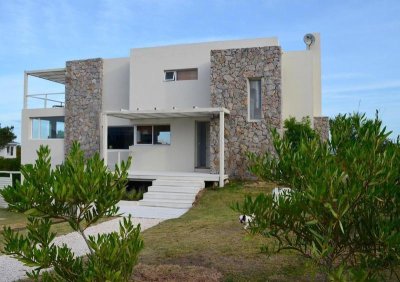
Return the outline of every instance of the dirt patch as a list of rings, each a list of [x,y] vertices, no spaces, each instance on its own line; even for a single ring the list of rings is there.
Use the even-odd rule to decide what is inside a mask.
[[[166,281],[187,282],[185,281],[194,282],[200,282],[207,281],[214,282],[222,280],[222,274],[215,269],[197,266],[190,266],[168,265],[154,265],[138,264],[135,268],[134,274],[132,278],[135,281]]]

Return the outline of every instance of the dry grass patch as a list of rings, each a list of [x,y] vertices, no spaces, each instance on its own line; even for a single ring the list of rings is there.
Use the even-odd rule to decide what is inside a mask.
[[[164,281],[187,282],[202,282],[206,281],[213,282],[221,281],[223,275],[215,269],[198,266],[191,266],[169,265],[150,265],[138,264],[135,268],[135,272],[133,277],[134,281],[146,281],[153,282]]]
[[[239,223],[238,214],[231,209],[230,205],[237,201],[241,202],[246,194],[256,195],[261,192],[270,193],[275,186],[271,183],[253,182],[234,182],[221,189],[206,189],[201,197],[190,211],[178,219],[169,220],[143,232],[145,247],[140,256],[140,263],[148,265],[178,265],[182,267],[196,266],[215,269],[223,275],[222,281],[263,281],[267,280],[286,281],[295,279],[299,281],[308,281],[313,275],[312,267],[306,266],[303,258],[290,252],[284,252],[270,256],[261,253],[260,249],[261,245],[270,245],[272,241],[261,236],[253,236],[247,233]]]

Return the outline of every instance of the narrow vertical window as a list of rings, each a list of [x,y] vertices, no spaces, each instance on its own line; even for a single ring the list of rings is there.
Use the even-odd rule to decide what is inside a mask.
[[[249,91],[250,89],[249,98],[249,119],[252,120],[258,120],[262,119],[262,109],[261,88],[261,79],[251,79],[253,80],[249,80]]]

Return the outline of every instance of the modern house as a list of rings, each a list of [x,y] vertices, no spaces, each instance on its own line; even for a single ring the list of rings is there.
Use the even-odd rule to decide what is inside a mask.
[[[281,130],[283,121],[290,116],[298,118],[310,117],[313,126],[323,134],[327,135],[328,119],[321,114],[321,64],[320,37],[318,33],[305,36],[305,50],[287,52],[282,50],[277,38],[262,38],[131,49],[129,56],[124,58],[104,59],[100,58],[83,60],[67,61],[65,67],[60,68],[25,72],[24,108],[22,112],[22,164],[33,163],[36,157],[36,151],[42,143],[51,148],[53,166],[62,163],[74,140],[78,141],[88,157],[98,151],[110,168],[130,155],[134,158],[129,174],[129,179],[152,180],[169,176],[182,177],[199,177],[204,181],[216,181],[222,187],[226,178],[248,177],[245,153],[249,151],[261,153],[272,149],[270,128]],[[31,76],[65,85],[65,93],[34,94],[29,92],[28,81]],[[40,108],[32,108],[29,101],[39,99],[43,102]]]
[[[9,142],[4,148],[0,150],[0,158],[16,158],[17,156],[17,148],[19,145],[19,143],[15,142]]]

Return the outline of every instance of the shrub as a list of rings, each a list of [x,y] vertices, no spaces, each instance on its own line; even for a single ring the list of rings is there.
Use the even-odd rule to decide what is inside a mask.
[[[0,171],[19,171],[20,169],[21,163],[21,159],[19,158],[9,158],[11,159],[0,157]]]
[[[115,216],[118,211],[116,205],[121,198],[127,182],[127,170],[130,164],[130,160],[121,163],[121,167],[116,166],[115,172],[109,172],[97,153],[86,161],[83,153],[78,144],[74,143],[69,154],[63,164],[52,170],[50,160],[48,147],[40,147],[37,160],[34,165],[23,165],[20,171],[24,177],[24,183],[17,182],[14,188],[10,186],[0,192],[9,205],[10,209],[20,212],[24,212],[29,216],[26,235],[21,235],[6,227],[3,232],[5,243],[4,253],[14,256],[25,264],[37,268],[27,276],[37,279],[42,274],[42,279],[54,281],[64,280],[69,281],[127,281],[131,275],[139,253],[143,246],[143,242],[139,236],[140,226],[134,227],[130,218],[125,218],[120,225],[119,232],[87,237],[85,233],[86,228],[92,225],[105,216]],[[86,243],[90,252],[86,260],[76,256],[67,245],[58,246],[54,245],[53,240],[57,234],[50,231],[52,219],[61,219],[67,221],[73,230],[77,231],[82,237]],[[54,272],[41,272],[41,270],[50,267],[54,268]]]
[[[250,225],[250,231],[277,239],[274,251],[289,249],[294,250],[318,264],[333,279],[372,279],[382,274],[382,270],[389,270],[394,274],[400,260],[400,143],[388,140],[389,136],[378,117],[372,120],[366,119],[365,115],[355,114],[350,116],[340,115],[330,121],[331,139],[326,142],[315,139],[310,140],[302,136],[297,150],[293,150],[289,139],[281,138],[275,130],[273,136],[276,157],[269,154],[258,156],[250,153],[250,171],[264,180],[274,181],[280,185],[291,187],[293,191],[289,197],[282,197],[275,201],[271,195],[262,194],[254,198],[246,197],[243,203],[235,205],[236,210],[246,214],[254,214],[255,218]]]
[[[310,141],[314,139],[318,136],[316,132],[311,128],[311,123],[309,118],[303,118],[301,122],[295,121],[297,120],[293,117],[289,117],[291,118],[285,120],[284,123],[284,138],[285,138],[292,144],[292,148],[296,150],[299,146],[301,140],[306,140]]]

